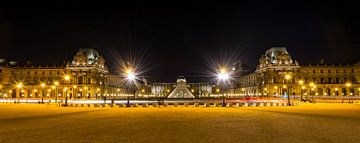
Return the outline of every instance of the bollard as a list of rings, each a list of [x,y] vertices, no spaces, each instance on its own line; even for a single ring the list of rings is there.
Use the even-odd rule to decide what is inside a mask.
[[[244,103],[243,102],[242,107],[248,107],[248,103],[246,103],[248,102]]]
[[[264,105],[268,107],[269,106],[271,106],[271,103],[268,102]]]
[[[110,107],[116,107],[116,104],[110,104]]]
[[[178,103],[174,103],[174,107],[178,107]]]
[[[253,102],[254,103],[250,103],[250,106],[255,107],[257,106],[257,103]]]
[[[226,103],[226,107],[232,107],[232,103]]]
[[[122,103],[118,105],[120,106],[118,107],[126,107],[126,105]]]
[[[164,107],[168,107],[168,103],[164,103],[163,106]]]
[[[158,103],[154,103],[153,106],[154,107],[158,107]]]
[[[261,102],[256,105],[259,107],[263,107],[265,105],[263,104],[265,103]]]
[[[138,104],[134,104],[132,105],[130,106],[132,107],[138,107]]]
[[[210,107],[210,103],[206,103],[205,102],[204,107]]]
[[[194,107],[199,107],[199,103],[194,103]]]
[[[141,105],[143,106],[141,107],[148,107],[148,104],[146,103]]]
[[[184,107],[188,107],[189,105],[189,103],[184,103]]]

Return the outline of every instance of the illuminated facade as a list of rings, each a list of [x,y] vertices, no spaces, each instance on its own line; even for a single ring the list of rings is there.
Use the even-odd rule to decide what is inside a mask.
[[[232,92],[240,95],[263,96],[293,95],[312,96],[337,96],[360,95],[360,87],[359,83],[360,79],[360,63],[343,65],[331,65],[322,63],[315,65],[300,65],[297,61],[293,59],[284,47],[276,47],[268,50],[266,52],[260,59],[256,71],[250,74],[240,77],[239,82],[239,88]]]
[[[54,98],[63,99],[67,94],[70,99],[91,99],[100,98],[104,96],[118,96],[123,95],[125,91],[120,84],[122,79],[121,77],[110,73],[105,65],[105,60],[98,52],[89,48],[84,49],[80,49],[74,57],[72,61],[65,65],[61,66],[16,66],[13,61],[8,63],[4,60],[1,61],[0,72],[0,97],[15,98],[39,98],[43,96],[46,98]]]
[[[214,94],[212,89],[215,87],[212,84],[208,83],[190,83],[186,82],[186,80],[183,76],[179,76],[176,83],[152,83],[148,88],[149,93],[148,94],[152,97],[174,98],[194,98],[205,97],[209,97]]]

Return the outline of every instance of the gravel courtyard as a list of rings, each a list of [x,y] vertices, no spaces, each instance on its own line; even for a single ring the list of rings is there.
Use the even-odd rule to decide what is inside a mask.
[[[0,104],[0,143],[13,142],[184,142],[294,142],[360,142],[360,105],[352,104],[306,104],[294,107],[243,107],[239,108],[205,107],[161,107],[115,108],[57,107],[53,105],[19,104]]]

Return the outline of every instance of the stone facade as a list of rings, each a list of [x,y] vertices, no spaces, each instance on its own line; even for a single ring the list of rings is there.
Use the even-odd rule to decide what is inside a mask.
[[[294,95],[309,96],[332,96],[359,95],[360,89],[359,83],[360,79],[360,63],[342,65],[340,64],[336,65],[332,64],[331,65],[322,63],[314,65],[299,65],[297,61],[293,59],[284,47],[277,47],[267,50],[266,52],[260,59],[256,71],[250,74],[240,77],[239,88],[237,88],[235,93],[239,95],[264,96]],[[287,76],[291,77],[288,79],[284,78]]]
[[[87,47],[86,49],[80,49],[74,57],[72,61],[65,65],[61,66],[17,66],[10,63],[3,62],[0,67],[0,97],[15,98],[40,98],[43,94],[45,98],[57,98],[62,99],[67,94],[70,99],[91,99],[100,98],[104,96],[116,96],[125,95],[125,90],[120,83],[123,78],[118,75],[111,74],[106,67],[104,58],[96,51]],[[64,78],[67,74],[70,78],[67,82]],[[43,82],[45,86],[40,86]],[[22,84],[20,88],[19,84]]]

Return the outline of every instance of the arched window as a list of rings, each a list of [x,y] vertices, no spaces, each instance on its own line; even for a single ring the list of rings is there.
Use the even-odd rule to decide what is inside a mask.
[[[78,77],[78,84],[82,84],[83,82],[83,77]]]
[[[326,95],[331,96],[331,92],[330,88],[326,88]]]
[[[318,95],[323,95],[323,89],[322,88],[318,88]]]
[[[344,88],[342,88],[342,94],[344,97],[347,93],[346,94],[346,89]]]

